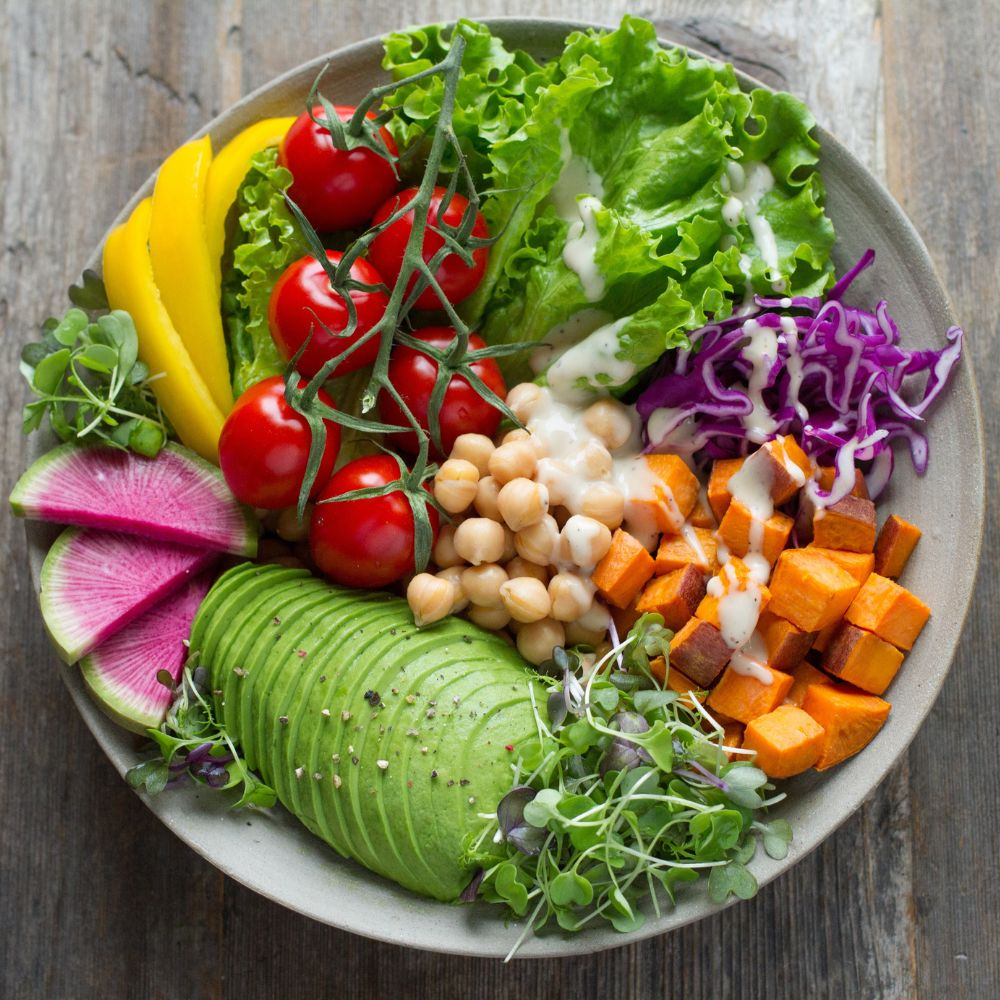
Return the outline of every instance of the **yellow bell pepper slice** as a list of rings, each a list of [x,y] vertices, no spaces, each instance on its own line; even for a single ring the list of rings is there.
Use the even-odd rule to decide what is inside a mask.
[[[217,283],[221,287],[221,262],[225,247],[227,217],[249,168],[249,161],[254,154],[269,146],[278,144],[296,119],[292,117],[264,119],[243,130],[221,149],[212,161],[206,182],[205,225],[210,259]]]
[[[211,161],[211,142],[207,136],[177,148],[161,165],[154,188],[149,236],[149,250],[155,284],[159,289],[162,302],[193,363],[222,413],[227,415],[233,404],[229,367],[220,309],[219,290],[210,258],[205,226],[206,181]]]
[[[139,342],[139,357],[157,377],[151,385],[162,408],[183,443],[208,460],[218,464],[218,444],[224,417],[192,360],[162,301],[154,279],[148,244],[153,201],[147,197],[136,208],[128,221],[114,230],[106,241],[103,254],[103,277],[111,307],[129,312],[136,326]]]

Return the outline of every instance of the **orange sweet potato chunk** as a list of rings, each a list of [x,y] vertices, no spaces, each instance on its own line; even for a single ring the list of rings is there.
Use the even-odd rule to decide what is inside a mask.
[[[930,616],[930,608],[912,593],[894,582],[876,573],[872,573],[865,582],[844,615],[847,621],[874,634],[897,647],[906,650],[910,649]]]
[[[738,748],[742,747],[745,730],[744,724],[735,721],[723,724],[723,746],[726,747]],[[729,760],[747,759],[744,754],[728,753],[727,756]],[[718,713],[717,712],[717,721],[722,721],[718,719]]]
[[[833,549],[821,548],[811,543],[808,547],[817,551],[849,573],[857,580],[858,584],[863,584],[874,568],[875,562],[875,556],[871,553],[862,553]]]
[[[704,701],[704,689],[678,670],[673,667],[666,668],[664,657],[660,656],[650,661],[650,671],[662,686],[683,696],[679,701],[691,707],[693,699]]]
[[[606,601],[618,608],[624,609],[629,605],[653,574],[655,561],[638,540],[623,530],[618,528],[613,537],[610,549],[592,573],[593,582]]]
[[[723,597],[738,591],[748,591],[756,596],[758,616],[767,606],[771,596],[767,586],[754,581],[746,564],[740,558],[731,558],[725,567],[720,570],[717,575],[722,584]],[[712,624],[717,628],[721,628],[719,609],[722,598],[707,594],[698,606],[695,613],[697,617]]]
[[[641,613],[656,613],[662,615],[666,628],[678,631],[693,614],[705,592],[706,585],[704,575],[694,565],[687,565],[663,576],[655,577],[648,583],[636,602],[636,610]]]
[[[895,515],[891,515],[883,525],[875,545],[874,558],[874,571],[885,577],[896,578],[900,576],[921,535],[920,529]]]
[[[692,618],[673,637],[670,643],[670,665],[690,678],[702,688],[710,687],[724,667],[732,652],[716,627],[698,618]]]
[[[866,553],[873,552],[876,535],[876,517],[873,501],[849,495],[831,506],[816,510],[813,516],[812,542],[816,547]]]
[[[624,639],[641,616],[636,607],[638,595],[624,608],[619,608],[613,605],[608,608],[619,638]]]
[[[736,671],[730,664],[710,694],[706,704],[709,709],[721,712],[745,724],[760,716],[772,711],[782,703],[792,684],[792,676],[776,670],[769,670],[772,679],[770,684],[765,684],[753,676]]]
[[[840,619],[858,592],[859,584],[851,575],[814,549],[786,549],[779,557],[770,582],[771,601],[770,610],[775,614],[788,620],[804,631],[818,631]]]
[[[824,730],[823,746],[815,767],[821,771],[832,767],[858,752],[870,743],[889,715],[891,705],[880,698],[842,684],[814,684],[808,686],[802,707]]]
[[[820,466],[817,472],[817,480],[821,489],[828,492],[832,489],[836,474],[836,469],[831,466]],[[855,469],[855,483],[849,495],[865,499],[871,499],[869,494],[864,476],[860,469]]]
[[[732,500],[720,524],[718,531],[719,538],[734,555],[742,557],[750,551],[750,539],[753,520],[750,510],[740,501]],[[777,511],[763,523],[761,551],[770,564],[774,563],[786,545],[794,523],[792,518]]]
[[[756,751],[753,763],[772,778],[788,778],[806,771],[818,761],[824,745],[824,728],[802,709],[791,705],[780,705],[771,712],[758,717],[747,724],[742,747]]]
[[[717,525],[717,521],[708,503],[707,494],[699,490],[699,495],[695,505],[688,518],[688,523],[697,528],[714,529]]]
[[[763,640],[767,653],[767,665],[781,671],[788,672],[803,660],[811,647],[816,634],[811,632],[805,632],[790,622],[768,611],[764,611],[759,617],[757,629]]]
[[[791,437],[783,439],[776,439],[766,442],[759,450],[749,457],[748,462],[758,468],[765,481],[770,483],[770,494],[775,506],[779,506],[788,502],[801,488],[811,471],[811,467],[808,459]],[[794,455],[790,453],[785,442],[790,440]],[[798,457],[805,461],[805,466],[799,466]]]
[[[703,573],[710,574],[715,573],[719,567],[717,556],[717,542],[714,532],[710,529],[692,528],[700,551],[696,550],[682,534],[669,534],[662,537],[655,559],[655,574],[660,575],[674,571],[688,565],[693,565]]]
[[[845,622],[838,629],[823,654],[822,663],[824,670],[872,694],[881,695],[887,688],[896,674],[903,660],[903,654],[891,644],[871,633]]]
[[[635,506],[648,508],[661,532],[677,532],[697,503],[700,485],[697,478],[680,456],[669,454],[652,454],[644,457],[648,467],[656,482],[653,498],[632,498],[630,502]]]
[[[787,435],[780,439],[786,458],[797,465],[801,470],[807,480],[812,474],[814,467],[812,462],[792,435]]]
[[[721,522],[732,499],[727,486],[729,480],[742,467],[745,458],[734,458],[732,459],[716,459],[713,464],[707,489],[708,502],[717,521]]]
[[[808,662],[803,661],[792,671],[793,683],[785,699],[786,704],[802,707],[808,687],[813,684],[832,684],[833,680],[826,674]]]
[[[821,653],[825,651],[831,640],[841,623],[839,620],[828,625],[815,634],[815,638],[812,647],[815,650]]]

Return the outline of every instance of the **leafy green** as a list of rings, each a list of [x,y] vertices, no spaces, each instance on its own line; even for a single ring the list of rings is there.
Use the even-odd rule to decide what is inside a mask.
[[[39,428],[46,416],[53,431],[63,441],[97,441],[152,457],[159,452],[171,432],[153,393],[147,366],[138,359],[138,338],[131,316],[122,310],[107,311],[93,319],[82,308],[72,307],[61,320],[49,319],[43,325],[42,338],[22,348],[20,369],[37,399],[25,405],[22,426],[26,434]],[[70,298],[95,310],[106,309],[107,300],[100,280],[91,272],[85,273],[82,285],[71,289]]]
[[[292,182],[292,174],[277,163],[277,147],[270,147],[252,156],[250,168],[239,190],[237,204],[240,237],[233,250],[233,263],[223,282],[222,305],[229,346],[234,395],[238,397],[246,389],[260,380],[283,372],[285,365],[271,337],[268,324],[268,304],[274,284],[288,266],[308,252],[307,243],[285,199],[285,192]]]

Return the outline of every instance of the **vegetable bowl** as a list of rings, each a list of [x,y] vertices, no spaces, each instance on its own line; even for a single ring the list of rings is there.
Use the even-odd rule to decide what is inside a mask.
[[[933,431],[934,462],[922,480],[902,461],[886,494],[892,510],[924,528],[924,539],[905,581],[935,609],[920,641],[894,685],[892,722],[879,734],[877,749],[850,759],[828,775],[805,774],[783,784],[788,797],[772,814],[789,821],[796,832],[787,856],[778,862],[758,852],[751,869],[763,885],[824,839],[860,805],[907,746],[934,701],[956,647],[973,586],[976,558],[953,559],[954,539],[963,537],[965,553],[976,553],[984,521],[982,437],[973,378],[966,359],[936,413]],[[152,797],[147,803],[168,826],[220,869],[272,899],[326,923],[383,940],[441,951],[500,957],[509,954],[524,930],[486,906],[455,907],[418,897],[334,855],[280,808],[247,820],[204,792]],[[841,275],[871,247],[879,258],[879,293],[891,298],[894,315],[912,347],[930,347],[951,323],[947,301],[921,242],[891,198],[833,138],[819,131],[821,172],[828,192],[827,210],[838,231],[833,257]],[[298,113],[325,59],[301,66],[237,104],[206,128],[217,148],[260,118]],[[357,100],[380,79],[381,43],[375,38],[331,55],[323,88],[343,100]],[[121,773],[137,763],[136,742],[105,719],[90,702],[76,670],[63,668],[63,676],[89,727]],[[499,20],[490,25],[510,46],[526,49],[540,61],[558,56],[567,33],[581,26],[542,20]],[[709,914],[715,907],[700,896],[690,895],[646,922],[637,935],[658,934]],[[519,956],[553,956],[576,951],[580,942],[549,929],[521,943]],[[29,527],[33,576],[37,584],[43,557],[54,535],[47,528]],[[624,939],[613,930],[593,927],[585,933],[589,950],[619,945]],[[852,286],[850,299],[865,303],[876,297],[865,273]],[[152,187],[152,178],[121,215],[122,220]]]

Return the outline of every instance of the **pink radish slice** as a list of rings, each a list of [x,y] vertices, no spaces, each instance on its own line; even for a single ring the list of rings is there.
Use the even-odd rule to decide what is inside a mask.
[[[113,720],[128,729],[140,733],[161,723],[171,702],[172,692],[157,679],[158,671],[167,670],[176,683],[180,678],[187,652],[185,644],[193,619],[214,577],[213,573],[202,573],[144,613],[129,625],[104,642],[82,660],[80,665],[83,678],[95,702]]]

